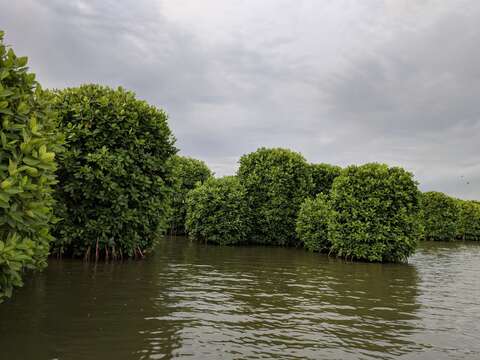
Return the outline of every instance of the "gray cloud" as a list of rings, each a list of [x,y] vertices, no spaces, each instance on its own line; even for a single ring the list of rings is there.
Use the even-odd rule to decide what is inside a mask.
[[[270,0],[258,1],[185,0],[180,3],[176,1],[130,0],[120,1],[0,0],[0,23],[17,53],[29,55],[31,66],[44,86],[58,88],[92,82],[125,87],[152,103],[167,110],[182,153],[206,160],[218,175],[232,173],[240,156],[261,146],[284,146],[300,151],[311,161],[336,163],[341,165],[378,161],[404,166],[415,173],[424,190],[440,190],[460,197],[480,199],[480,163],[477,155],[480,136],[480,109],[476,98],[480,89],[480,29],[480,4],[473,0],[449,2],[435,0],[355,1]]]

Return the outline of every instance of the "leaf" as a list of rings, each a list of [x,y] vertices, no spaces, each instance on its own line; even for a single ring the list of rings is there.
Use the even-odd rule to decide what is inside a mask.
[[[11,159],[9,159],[8,171],[10,175],[10,176],[14,176],[17,172],[17,163]]]
[[[17,60],[17,64],[19,67],[23,67],[27,65],[28,61],[28,57],[24,56],[25,57],[18,57]]]
[[[10,201],[10,196],[7,194],[3,192],[0,192],[0,200],[6,203],[8,203],[9,199]]]
[[[20,102],[18,106],[17,107],[17,113],[21,115],[27,115],[30,110],[28,104],[25,102]]]
[[[12,184],[12,181],[8,179],[5,180],[0,183],[0,187],[1,189],[5,189],[9,188]]]
[[[2,109],[1,107],[0,109],[0,114],[14,115],[14,114],[10,109],[6,108]]]
[[[3,80],[8,77],[10,73],[9,73],[8,69],[3,69],[0,73],[0,81]],[[0,96],[7,96],[13,94],[13,92],[11,91],[3,91]],[[9,95],[5,95],[6,92]]]
[[[7,147],[7,139],[5,134],[2,130],[0,133],[1,142],[4,149],[5,148]]]
[[[31,117],[29,121],[29,126],[31,130],[31,131],[35,133],[37,131],[38,127],[37,121],[36,117]]]
[[[22,160],[26,165],[32,166],[36,166],[41,163],[40,162],[39,160],[29,156],[24,156]]]

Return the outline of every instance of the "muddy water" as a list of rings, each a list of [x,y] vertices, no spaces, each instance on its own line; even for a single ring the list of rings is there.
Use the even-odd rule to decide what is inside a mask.
[[[422,246],[407,264],[388,265],[345,262],[297,249],[258,247],[219,247],[193,243],[181,238],[162,240],[153,256],[146,261],[109,264],[89,264],[78,261],[51,261],[47,270],[29,279],[23,289],[17,291],[13,299],[0,306],[0,359],[101,359],[105,360],[138,359],[412,359],[480,359],[480,244],[427,243]]]

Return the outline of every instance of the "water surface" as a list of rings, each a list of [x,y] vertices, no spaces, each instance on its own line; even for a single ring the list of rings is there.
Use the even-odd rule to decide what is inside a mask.
[[[123,263],[95,264],[78,261],[51,261],[47,270],[29,279],[24,288],[17,291],[13,299],[0,306],[0,360],[57,359],[96,359],[107,360],[136,359],[407,359],[480,359],[480,245],[464,243],[425,243],[407,264],[374,264],[345,262],[297,249],[258,247],[218,247],[192,243],[183,238],[162,240],[153,256],[145,261]]]

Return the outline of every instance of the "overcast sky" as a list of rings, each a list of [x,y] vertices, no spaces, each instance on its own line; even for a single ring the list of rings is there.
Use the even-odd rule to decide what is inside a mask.
[[[18,54],[29,56],[31,67],[44,87],[62,88],[91,82],[123,87],[135,91],[139,97],[166,110],[181,153],[204,160],[218,175],[231,174],[236,170],[238,157],[261,146],[291,148],[302,153],[311,162],[327,162],[343,166],[375,161],[402,166],[414,172],[423,190],[439,190],[459,197],[480,199],[480,0],[384,0],[200,0],[0,0],[0,28],[6,31],[6,40]]]

